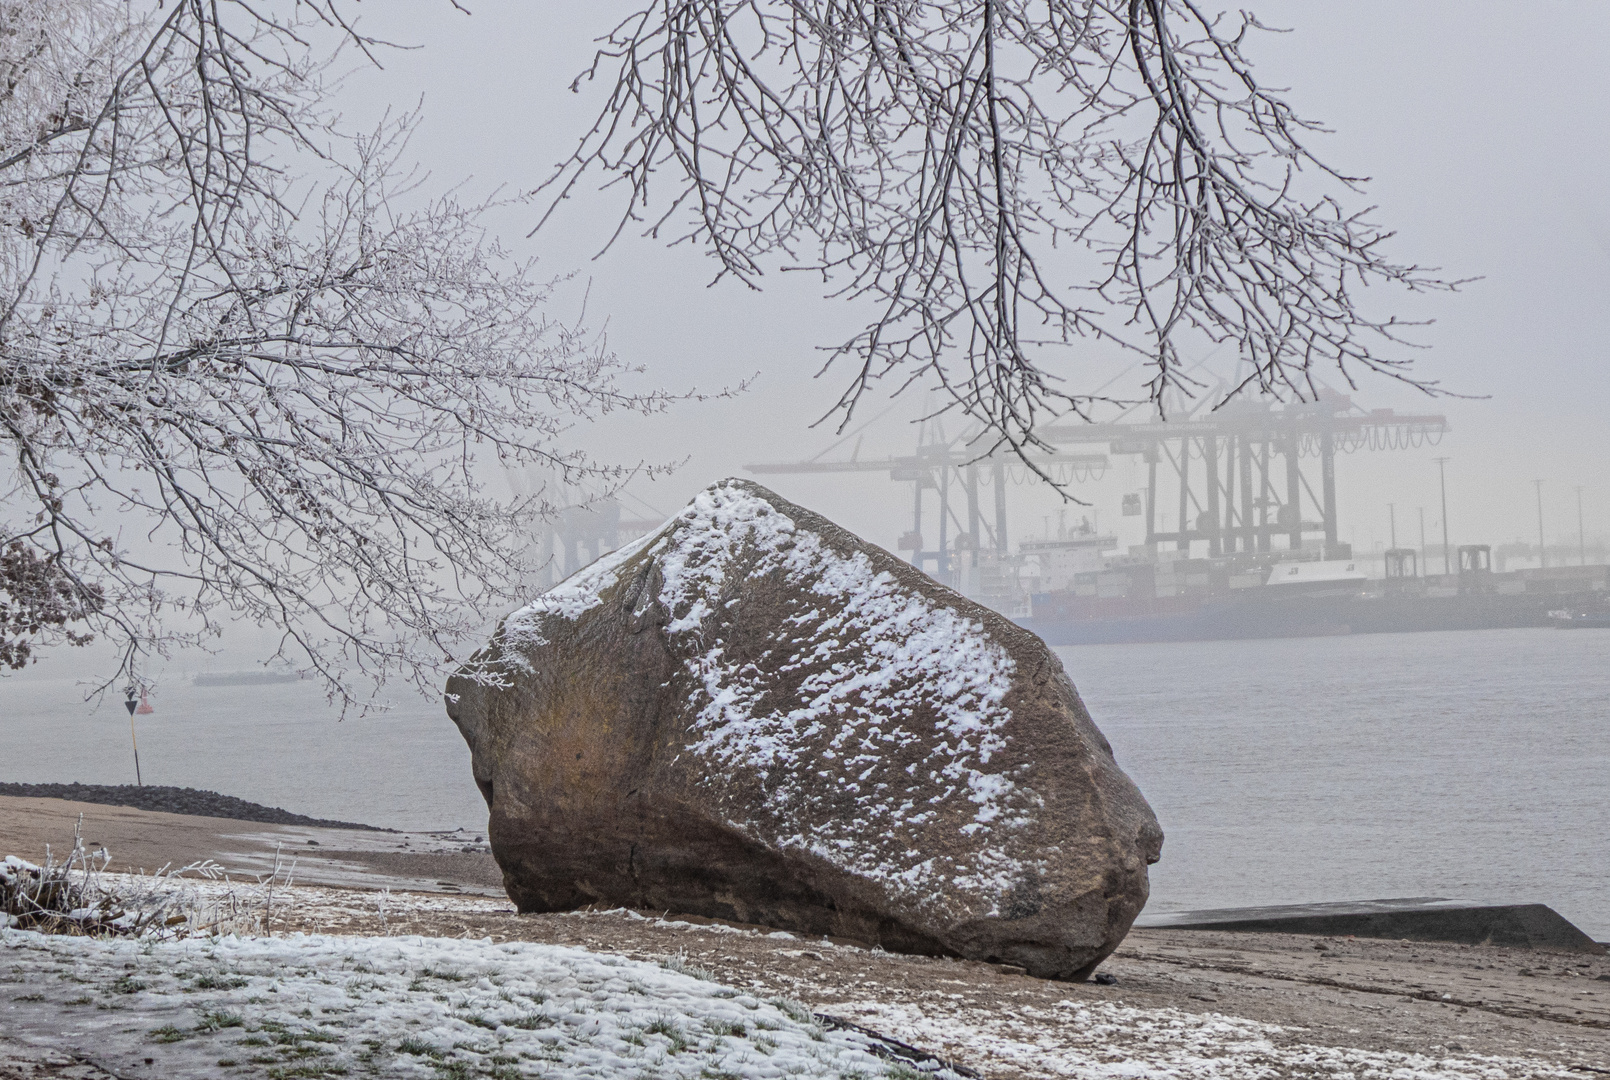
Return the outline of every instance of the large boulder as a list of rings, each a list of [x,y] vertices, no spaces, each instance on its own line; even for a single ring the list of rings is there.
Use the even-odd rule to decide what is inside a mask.
[[[912,566],[753,483],[729,479],[708,489],[661,529],[592,564],[507,619],[485,651],[448,683],[448,710],[472,749],[474,776],[490,807],[490,841],[511,898],[524,912],[566,910],[593,903],[696,914],[860,940],[895,950],[1002,961],[1044,976],[1083,978],[1120,943],[1148,896],[1147,865],[1158,857],[1163,835],[1146,801],[1117,764],[1058,660],[1036,636],[941,586]]]

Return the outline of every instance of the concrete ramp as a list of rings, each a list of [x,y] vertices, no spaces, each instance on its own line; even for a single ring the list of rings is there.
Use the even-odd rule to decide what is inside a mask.
[[[1494,905],[1435,896],[1376,900],[1158,913],[1144,912],[1134,925],[1139,928],[1267,932],[1400,939],[1597,954],[1607,951],[1554,910],[1543,904]]]

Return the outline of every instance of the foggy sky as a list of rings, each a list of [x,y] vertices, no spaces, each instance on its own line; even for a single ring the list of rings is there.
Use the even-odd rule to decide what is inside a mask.
[[[1316,147],[1339,170],[1372,178],[1364,204],[1398,233],[1391,254],[1474,282],[1457,294],[1367,296],[1371,309],[1436,320],[1417,334],[1419,374],[1467,397],[1430,400],[1381,378],[1368,378],[1354,395],[1363,406],[1445,414],[1453,429],[1438,449],[1350,454],[1337,465],[1342,538],[1363,551],[1387,542],[1388,503],[1397,503],[1399,544],[1416,545],[1422,506],[1433,546],[1440,540],[1435,455],[1447,454],[1452,543],[1536,540],[1533,478],[1542,478],[1548,542],[1576,542],[1576,485],[1583,485],[1588,538],[1610,536],[1605,318],[1610,287],[1610,210],[1602,194],[1610,162],[1610,85],[1601,68],[1610,47],[1610,8],[1582,0],[1523,6],[1466,0],[1409,4],[1364,0],[1341,4],[1305,1],[1258,5],[1260,18],[1291,32],[1263,36],[1248,50],[1265,85],[1285,86],[1299,111],[1334,128]],[[576,270],[590,283],[588,322],[607,322],[612,348],[649,369],[648,383],[713,390],[759,372],[753,390],[733,400],[684,405],[657,419],[625,418],[576,431],[576,440],[612,460],[688,461],[672,479],[632,485],[631,493],[669,514],[697,489],[750,463],[812,457],[834,440],[830,429],[810,429],[842,389],[838,375],[814,378],[825,346],[856,329],[855,314],[806,281],[771,276],[762,294],[732,283],[706,288],[716,266],[699,251],[626,236],[601,258],[592,258],[613,228],[620,203],[611,197],[582,196],[533,239],[522,238],[537,216],[510,216],[506,239],[555,273]],[[423,102],[423,123],[412,150],[442,184],[469,178],[471,190],[534,187],[566,153],[596,108],[597,94],[570,95],[566,87],[590,55],[590,41],[633,5],[470,0],[467,17],[440,0],[411,0],[365,10],[365,28],[420,49],[384,55],[385,71],[359,71],[342,93],[354,120]],[[909,487],[866,473],[848,477],[772,477],[769,486],[888,547],[909,524]],[[867,436],[861,456],[909,452],[925,396],[909,392]],[[1076,490],[1094,502],[1102,524],[1119,523],[1118,498],[1144,481],[1140,463],[1117,458],[1105,481]],[[1132,362],[1093,342],[1075,351],[1061,370],[1074,389],[1090,389]],[[1040,531],[1058,504],[1042,487],[1011,490],[1013,538]],[[582,296],[580,284],[560,295],[556,317],[574,318]],[[1139,518],[1122,519],[1124,543],[1139,541]],[[1144,370],[1111,392],[1139,395]],[[1227,349],[1213,366],[1226,377],[1235,371]],[[868,418],[890,405],[880,399],[861,415]]]

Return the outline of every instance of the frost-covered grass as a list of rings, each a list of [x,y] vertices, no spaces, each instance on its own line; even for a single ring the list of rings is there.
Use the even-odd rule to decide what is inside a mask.
[[[105,872],[111,857],[104,849],[88,852],[76,834],[69,855],[61,862],[48,856],[43,866],[9,855],[0,860],[0,927],[74,935],[172,938],[201,934],[260,932],[271,916],[273,893],[290,882],[277,859],[272,873],[253,883],[231,882],[220,866],[207,860],[146,875],[116,874]]]
[[[907,1080],[911,1066],[882,1060],[859,1033],[823,1028],[797,1002],[764,999],[664,966],[549,945],[430,938],[301,936],[151,942],[74,938],[0,930],[0,978],[28,989],[11,997],[8,1019],[14,1034],[72,1032],[92,1040],[100,1057],[110,1062],[157,1059],[157,1072],[290,1077],[662,1077],[683,1080],[775,1080],[820,1077]]]
[[[677,952],[656,961],[637,961],[561,946],[421,937],[304,936],[143,941],[0,932],[0,1007],[8,1035],[93,1056],[113,1067],[172,1080],[194,1077],[510,1077],[729,1080],[830,1076],[853,1080],[961,1080],[935,1063],[891,1060],[862,1035],[820,1023],[810,1008],[778,992],[812,996],[795,980],[770,980],[773,990],[735,990],[681,951],[682,933],[799,942],[791,936],[611,911],[567,915],[583,923],[613,920],[677,931]],[[1215,1013],[1097,999],[953,994],[954,969],[915,997],[908,982],[863,982],[862,949],[810,941],[832,964],[847,963],[843,979],[826,985],[829,1013],[977,1070],[986,1077],[1193,1080],[1559,1080],[1584,1075],[1563,1061],[1473,1053],[1432,1046],[1417,1053],[1326,1044],[1304,1030]],[[399,914],[416,902],[435,912],[484,912],[489,903],[472,897],[393,897]],[[296,890],[301,906],[340,900],[340,890]],[[347,892],[349,902],[372,907],[375,898]]]

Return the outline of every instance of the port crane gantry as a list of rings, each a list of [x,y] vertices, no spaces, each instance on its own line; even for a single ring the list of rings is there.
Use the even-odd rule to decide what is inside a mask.
[[[1068,480],[1099,478],[1112,457],[1140,456],[1148,468],[1143,506],[1146,548],[1155,554],[1164,543],[1187,553],[1194,541],[1206,541],[1208,556],[1272,551],[1274,536],[1284,536],[1290,549],[1300,549],[1307,535],[1321,537],[1325,558],[1347,557],[1349,550],[1339,542],[1335,481],[1335,455],[1365,449],[1404,449],[1437,444],[1448,429],[1446,417],[1357,408],[1346,395],[1326,390],[1313,401],[1280,405],[1271,402],[1232,400],[1211,411],[1167,420],[1051,424],[1036,431],[1037,438],[1058,449],[1028,457],[1036,467]],[[947,439],[936,422],[924,424],[915,455],[860,460],[859,443],[849,459],[750,464],[744,467],[754,474],[882,472],[913,487],[913,526],[898,544],[920,568],[932,562],[939,577],[947,576],[952,552],[992,547],[1001,557],[1008,555],[1005,485],[1008,467],[1020,464],[1011,453],[977,454],[977,430]],[[1177,529],[1167,532],[1156,529],[1161,485],[1171,481],[1178,504]],[[938,491],[938,545],[930,550],[923,543],[923,491]],[[986,473],[994,491],[994,528],[985,523],[979,507],[979,484]],[[965,495],[965,519],[952,507],[952,486]],[[1320,466],[1317,491],[1304,466],[1311,458]],[[957,535],[953,544],[948,530],[954,522]]]
[[[822,460],[744,465],[745,470],[757,474],[794,474],[864,472],[886,472],[891,480],[913,484],[913,525],[900,539],[898,549],[911,552],[911,562],[923,570],[932,561],[939,577],[946,572],[951,551],[971,551],[975,554],[982,548],[993,548],[1001,557],[1007,555],[1006,469],[1018,459],[1006,453],[983,456],[970,451],[966,438],[946,440],[941,427],[932,423],[928,441],[921,443],[914,455],[874,459]],[[1043,471],[1063,470],[1068,479],[1086,479],[1105,470],[1110,462],[1106,454],[1066,452],[1030,455],[1029,460]],[[924,548],[924,490],[935,490],[938,496],[938,545],[934,549]],[[980,485],[985,472],[994,493],[994,527],[985,520],[980,503]],[[952,505],[951,492],[953,484],[965,497],[965,521]],[[954,543],[949,533],[952,523],[957,531]]]
[[[1147,465],[1147,486],[1144,504],[1147,548],[1155,552],[1159,544],[1169,543],[1186,552],[1193,541],[1206,540],[1209,555],[1272,551],[1274,536],[1284,535],[1291,549],[1301,548],[1306,534],[1322,535],[1326,558],[1341,558],[1349,554],[1339,541],[1335,483],[1335,455],[1359,450],[1404,449],[1437,444],[1449,428],[1442,415],[1400,414],[1391,409],[1361,410],[1343,395],[1326,390],[1314,401],[1281,405],[1251,400],[1233,400],[1204,415],[1136,423],[1052,424],[1036,433],[1044,442],[1061,445],[1104,444],[1113,456],[1139,455]],[[1172,472],[1178,503],[1177,530],[1163,533],[1156,529],[1160,464]],[[1315,490],[1303,468],[1304,459],[1319,459],[1319,491]]]

